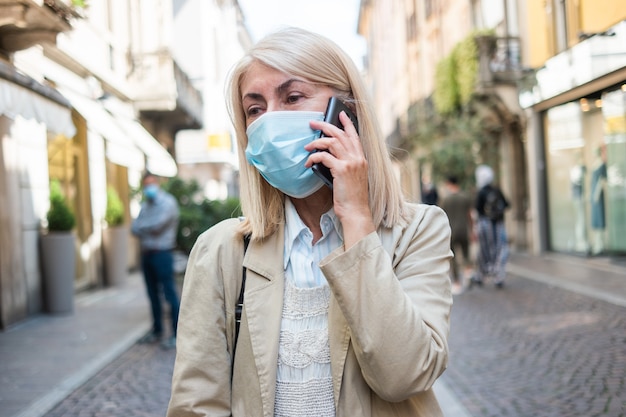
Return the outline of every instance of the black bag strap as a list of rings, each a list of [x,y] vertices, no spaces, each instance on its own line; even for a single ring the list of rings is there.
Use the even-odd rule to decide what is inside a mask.
[[[235,330],[233,348],[233,363],[236,349],[242,314],[243,308],[244,297],[246,278],[246,268],[242,266],[242,274],[241,287],[239,295],[238,300],[235,307]],[[250,241],[250,235],[246,234],[244,237],[244,256],[247,249],[248,245]]]

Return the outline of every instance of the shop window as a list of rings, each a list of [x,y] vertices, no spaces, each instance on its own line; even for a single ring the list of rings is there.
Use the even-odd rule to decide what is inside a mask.
[[[602,94],[601,99],[604,131],[606,174],[606,222],[608,226],[607,247],[612,252],[626,253],[626,211],[626,83],[619,89]]]
[[[588,252],[588,243],[586,195],[588,169],[585,162],[585,140],[583,136],[580,106],[576,103],[570,103],[547,110],[545,119],[547,171],[549,235],[550,239],[550,249],[558,251]]]
[[[626,87],[596,95],[549,109],[546,113],[545,122],[547,177],[547,205],[548,211],[549,245],[552,250],[597,255],[602,255],[626,252],[626,242],[623,238],[626,233]]]
[[[90,198],[89,177],[87,157],[86,125],[84,119],[73,111],[72,116],[78,131],[73,138],[69,139],[62,135],[50,136],[48,142],[48,159],[49,177],[60,182],[67,200],[76,216],[76,233],[79,241],[78,248],[84,243],[93,232],[93,224]],[[79,261],[77,265],[77,276],[80,281],[86,274],[84,264]]]

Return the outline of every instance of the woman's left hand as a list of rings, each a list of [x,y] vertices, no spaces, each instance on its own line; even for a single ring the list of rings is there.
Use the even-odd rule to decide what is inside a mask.
[[[333,201],[335,213],[342,223],[345,249],[347,249],[359,240],[375,230],[369,203],[368,166],[358,134],[353,124],[345,112],[341,112],[339,118],[345,130],[326,122],[320,121],[311,121],[310,125],[313,129],[322,130],[325,136],[313,141],[305,146],[307,151],[322,150],[328,150],[328,152],[313,152],[308,159],[305,166],[310,167],[316,163],[321,163],[328,167],[333,177]]]

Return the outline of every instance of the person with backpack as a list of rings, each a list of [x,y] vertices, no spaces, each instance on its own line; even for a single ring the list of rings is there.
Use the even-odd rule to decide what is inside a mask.
[[[475,174],[478,191],[476,199],[475,208],[478,215],[477,228],[478,245],[477,266],[475,274],[471,279],[470,286],[477,285],[481,286],[487,277],[492,277],[496,288],[503,288],[506,274],[505,268],[509,252],[504,220],[505,211],[510,205],[500,189],[493,184],[494,176],[493,169],[486,165],[478,165]]]

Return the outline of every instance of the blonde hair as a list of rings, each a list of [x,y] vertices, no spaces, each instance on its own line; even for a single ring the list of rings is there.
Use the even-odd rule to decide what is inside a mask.
[[[252,62],[258,62],[289,75],[303,78],[311,83],[324,85],[333,89],[338,97],[355,110],[359,123],[359,134],[368,163],[369,199],[375,225],[390,227],[396,224],[406,224],[408,214],[399,184],[394,175],[390,156],[359,72],[351,58],[336,44],[323,36],[298,28],[286,28],[269,35],[260,41],[240,60],[231,73],[227,96],[229,112],[236,132],[240,169],[241,206],[245,221],[241,223],[241,233],[250,233],[253,239],[261,239],[273,233],[284,220],[284,194],[267,183],[255,168],[246,163],[245,150],[247,146],[246,121],[242,103],[241,84]]]

